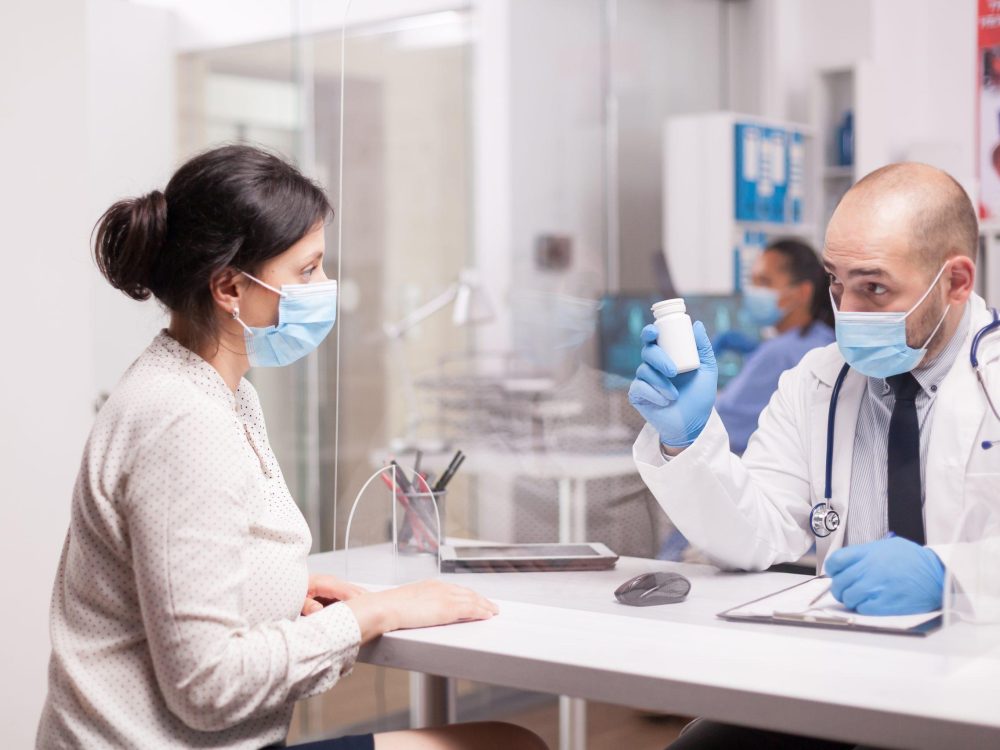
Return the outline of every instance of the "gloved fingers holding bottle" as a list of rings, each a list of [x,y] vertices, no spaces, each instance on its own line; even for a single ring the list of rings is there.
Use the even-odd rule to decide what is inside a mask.
[[[835,551],[827,560],[823,570],[831,577],[831,594],[846,607],[865,615],[898,615],[928,612],[941,608],[945,575],[945,568],[933,550],[901,537],[892,537],[865,544],[854,545]]]
[[[642,339],[644,343],[641,353],[642,362],[636,372],[637,379],[649,385],[658,391],[667,402],[676,401],[679,395],[672,381],[678,374],[677,368],[670,356],[656,343],[657,333],[655,326],[649,325],[644,328]]]
[[[718,376],[715,356],[704,326],[698,322],[693,325],[694,343],[698,361],[697,367],[686,372],[680,372],[675,360],[658,342],[663,340],[661,327],[650,325],[644,328],[641,335],[643,361],[629,390],[629,400],[646,421],[658,431],[662,443],[671,447],[685,447],[693,443],[706,425],[715,402]]]

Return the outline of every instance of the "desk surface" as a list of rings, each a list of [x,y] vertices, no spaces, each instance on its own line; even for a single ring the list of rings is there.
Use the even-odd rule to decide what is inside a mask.
[[[802,577],[783,573],[725,574],[710,567],[622,557],[614,571],[570,573],[450,574],[441,577],[479,591],[498,602],[502,614],[490,621],[391,633],[362,650],[362,662],[519,688],[848,741],[909,748],[1000,747],[1000,629],[961,624],[922,638],[725,622],[714,617],[720,611],[796,583]],[[435,574],[433,559],[400,556],[394,569],[388,545],[351,551],[312,555],[310,570],[343,576],[362,584],[385,585]],[[676,570],[692,579],[692,592],[683,604],[634,609],[617,603],[611,592],[628,577],[655,569]]]

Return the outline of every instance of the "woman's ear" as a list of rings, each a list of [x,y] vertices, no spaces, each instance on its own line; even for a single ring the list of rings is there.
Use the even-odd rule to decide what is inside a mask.
[[[213,276],[210,285],[212,297],[217,306],[227,315],[231,315],[239,306],[240,297],[245,288],[246,280],[241,272],[231,267],[227,267]]]
[[[815,286],[812,281],[805,280],[798,283],[795,289],[795,298],[797,306],[808,311],[811,309],[813,296],[815,291]]]

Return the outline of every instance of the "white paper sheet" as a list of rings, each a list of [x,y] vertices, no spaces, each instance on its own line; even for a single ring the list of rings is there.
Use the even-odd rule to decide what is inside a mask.
[[[807,615],[819,621],[835,624],[840,620],[846,625],[856,625],[891,630],[910,629],[932,620],[941,614],[940,610],[923,614],[890,616],[861,615],[846,608],[827,591],[813,606],[809,603],[830,586],[830,578],[820,577],[765,598],[728,611],[727,616],[749,616],[783,618],[781,617]]]

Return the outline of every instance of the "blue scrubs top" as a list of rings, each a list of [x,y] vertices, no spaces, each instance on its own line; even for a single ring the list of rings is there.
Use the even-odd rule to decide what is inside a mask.
[[[764,342],[746,358],[739,374],[731,380],[717,398],[716,409],[728,432],[731,450],[740,454],[744,451],[750,436],[758,426],[758,418],[777,388],[780,375],[786,370],[795,366],[809,350],[828,345],[835,340],[834,330],[824,323],[816,320],[803,335],[802,328],[794,328]]]

